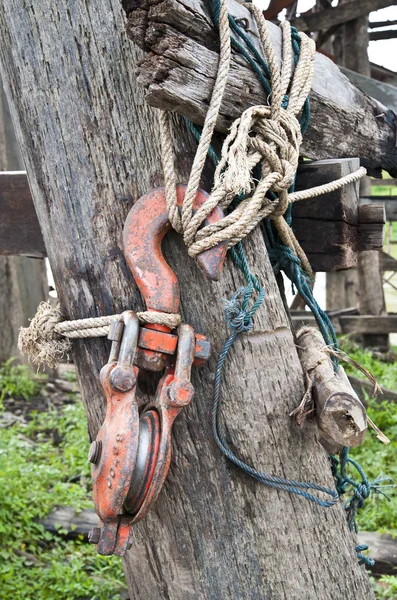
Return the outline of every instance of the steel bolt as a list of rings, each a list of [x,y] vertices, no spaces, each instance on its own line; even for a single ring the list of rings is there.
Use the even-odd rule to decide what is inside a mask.
[[[90,531],[88,535],[88,539],[89,543],[96,544],[99,542],[101,535],[101,529],[98,527],[93,527]]]
[[[100,458],[102,450],[102,442],[100,441],[93,441],[90,446],[88,457],[88,461],[93,464],[97,464]]]

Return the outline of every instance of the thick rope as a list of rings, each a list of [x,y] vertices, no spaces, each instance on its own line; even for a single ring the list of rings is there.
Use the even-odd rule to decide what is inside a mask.
[[[230,64],[230,34],[225,0],[219,2],[220,57],[217,76],[210,104],[191,172],[180,218],[176,197],[176,180],[169,114],[161,110],[160,119],[160,132],[167,204],[171,223],[177,231],[182,231],[190,256],[196,256],[202,252],[223,242],[232,247],[250,233],[263,218],[271,217],[282,242],[299,258],[303,269],[312,277],[310,264],[303,250],[283,216],[291,202],[330,192],[359,179],[367,173],[363,166],[352,174],[341,178],[337,181],[300,192],[288,193],[294,182],[302,140],[301,127],[297,117],[302,110],[311,88],[314,70],[315,42],[304,34],[300,34],[300,57],[293,73],[293,61],[291,25],[285,21],[280,26],[283,34],[282,55],[282,66],[280,72],[267,25],[261,11],[255,6],[250,7],[254,15],[266,60],[267,70],[271,83],[270,106],[255,106],[248,109],[233,124],[223,146],[220,161],[216,169],[212,193],[201,208],[193,215],[192,208],[220,108]],[[216,206],[226,209],[237,195],[247,196],[237,206],[218,222],[202,227],[204,221]],[[252,171],[259,163],[262,174],[258,183],[254,181]],[[278,195],[278,200],[272,200],[268,197],[272,192]],[[289,101],[285,107],[285,97]]]
[[[39,306],[35,315],[28,328],[21,328],[18,341],[18,346],[21,352],[26,355],[33,364],[45,364],[52,368],[56,367],[59,362],[70,353],[73,339],[104,337],[108,335],[111,323],[120,320],[122,315],[118,314],[107,316],[69,321],[64,319],[59,306],[53,307],[48,302],[42,302]],[[177,314],[161,313],[153,311],[136,312],[139,321],[143,324],[150,323],[165,325],[174,330],[181,322],[181,317]]]

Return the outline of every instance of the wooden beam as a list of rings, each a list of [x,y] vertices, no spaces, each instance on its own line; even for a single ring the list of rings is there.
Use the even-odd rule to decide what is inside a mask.
[[[138,80],[145,88],[147,102],[153,106],[178,112],[199,124],[203,124],[214,83],[218,61],[218,37],[204,0],[140,0],[126,3],[128,18],[127,32],[133,41],[150,52],[141,62],[138,71]],[[373,169],[397,170],[397,150],[395,146],[396,116],[382,105],[361,92],[343,76],[336,65],[324,55],[317,54],[311,97],[312,119],[301,149],[302,155],[316,160],[336,157],[359,156],[363,164]],[[266,96],[254,73],[243,58],[233,53],[229,79],[217,124],[218,131],[226,132],[231,123],[246,107],[267,102]],[[229,9],[233,17],[245,20],[247,33],[253,44],[261,51],[256,26],[248,9],[234,0],[230,0]],[[269,22],[270,32],[277,56],[281,56],[281,35],[278,27]]]
[[[345,334],[349,333],[362,334],[388,334],[397,332],[397,314],[392,314],[378,316],[370,315],[347,315],[332,319],[334,323],[340,326],[341,332]],[[315,318],[308,312],[300,311],[291,313],[292,322],[297,326],[306,325],[315,326]]]
[[[386,27],[391,27],[397,25],[397,20],[389,20],[387,21],[375,21],[371,22],[371,20],[368,25],[370,29],[374,29]]]
[[[25,172],[0,172],[0,255],[19,255],[40,258],[46,256],[45,246],[34,206]]]
[[[397,186],[397,179],[392,178],[390,179],[370,179],[370,182],[371,186],[388,186],[392,187],[393,186]],[[396,97],[397,95],[397,87],[396,89]]]
[[[358,207],[359,195],[359,182],[316,198],[294,203],[292,211],[293,219],[293,228],[315,271],[336,271],[356,267],[358,263],[358,252],[364,250],[379,250],[383,247],[384,227],[384,206]],[[328,183],[355,171],[359,166],[359,159],[337,159],[326,161],[305,162],[299,166],[296,184],[297,190]]]
[[[372,396],[374,387],[372,383],[367,379],[363,379],[353,376],[349,375],[349,380],[352,386],[360,398],[365,404],[367,398]],[[377,392],[376,397],[377,402],[381,402],[385,400],[390,402],[397,403],[397,394],[396,392],[382,386],[380,387],[381,391]]]
[[[397,36],[397,30],[395,29],[387,29],[389,30],[377,31],[370,31],[369,34],[369,40],[372,41],[384,40],[391,39],[395,39]]]
[[[371,572],[376,576],[389,575],[397,575],[397,541],[393,534],[380,534],[376,532],[358,531],[358,543],[368,545],[370,550],[369,556],[375,560],[374,566],[370,567]]]
[[[340,67],[341,72],[355,85],[367,95],[381,103],[384,107],[397,113],[397,88],[393,85],[372,78],[345,67]]]
[[[378,240],[382,238],[383,225],[378,225],[377,220],[372,217],[366,220],[366,226],[372,235],[363,234],[359,238],[360,232],[358,214],[358,183],[332,193],[310,200],[298,202],[293,206],[294,230],[315,271],[326,271],[346,269],[357,265],[358,246],[362,249],[373,249],[379,246]],[[0,254],[23,254],[28,252],[34,256],[43,256],[45,251],[43,242],[26,175],[22,172],[17,174],[9,173],[0,173],[0,214],[2,218],[0,228],[5,233],[0,238]],[[297,177],[297,190],[326,183],[351,172],[358,167],[358,159],[339,159],[332,161],[319,161],[300,165]],[[2,202],[2,198],[6,198],[8,202]],[[34,235],[28,235],[33,229]]]
[[[394,3],[389,0],[361,0],[358,2],[355,0],[350,1],[331,8],[327,8],[319,12],[307,14],[304,13],[291,23],[299,30],[306,31],[318,31],[324,29],[328,29],[336,25],[339,25],[358,18],[371,12],[384,8]]]

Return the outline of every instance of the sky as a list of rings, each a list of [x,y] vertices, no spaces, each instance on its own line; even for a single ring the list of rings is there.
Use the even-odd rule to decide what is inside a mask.
[[[397,71],[397,37],[396,39],[373,41],[369,43],[369,55],[370,61],[393,71]],[[397,20],[397,6],[391,6],[386,8],[370,13],[370,21]],[[299,0],[298,5],[299,14],[308,10],[316,3],[313,0]],[[256,0],[256,4],[265,10],[269,4],[270,0]],[[397,29],[397,25],[391,28],[393,29]]]

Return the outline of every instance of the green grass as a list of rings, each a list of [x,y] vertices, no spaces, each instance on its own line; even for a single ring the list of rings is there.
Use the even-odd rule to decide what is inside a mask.
[[[61,411],[53,409],[45,413],[36,414],[28,424],[18,423],[0,431],[0,600],[103,600],[108,599],[117,600],[125,587],[121,561],[116,557],[103,557],[97,554],[95,547],[79,540],[68,541],[46,531],[37,522],[57,506],[72,506],[77,510],[92,508],[92,495],[90,473],[87,461],[88,445],[85,412],[79,401],[65,406]],[[23,388],[28,398],[31,390],[24,382]],[[5,382],[6,378],[0,384],[3,394]]]
[[[369,430],[363,445],[350,451],[350,455],[361,465],[370,481],[381,475],[390,477],[392,481],[384,483],[383,491],[388,495],[389,501],[380,495],[374,494],[366,501],[364,509],[358,511],[357,520],[359,530],[374,531],[385,533],[397,534],[397,490],[393,487],[397,482],[397,404],[385,401],[379,403],[374,400],[368,399],[368,414],[381,430],[390,440],[390,445],[386,446],[377,439],[373,431]],[[351,357],[371,372],[377,378],[378,383],[393,390],[397,388],[397,363],[390,364],[374,359],[371,353],[355,344],[345,337],[340,340],[341,346]],[[397,577],[391,576],[384,576],[377,581],[373,579],[374,590],[378,599],[396,600],[397,596]],[[362,378],[364,374],[347,364],[343,364],[348,373]],[[353,478],[358,475],[352,470]],[[368,556],[372,556],[370,547]]]
[[[34,378],[31,369],[25,365],[13,365],[14,359],[12,358],[0,366],[0,408],[5,397],[10,397],[12,396],[21,397],[27,400],[31,397],[38,394],[45,376],[37,374]]]

